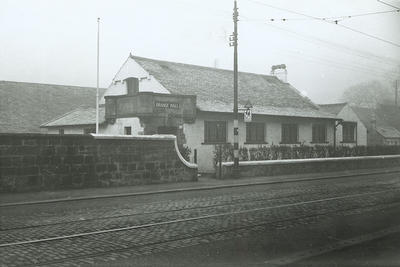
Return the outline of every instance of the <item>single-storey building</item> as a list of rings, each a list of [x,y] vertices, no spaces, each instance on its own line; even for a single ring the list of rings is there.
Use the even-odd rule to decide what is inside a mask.
[[[176,134],[178,141],[191,149],[191,161],[197,161],[200,172],[210,172],[214,170],[213,154],[216,144],[233,143],[233,71],[145,58],[130,55],[115,76],[101,101],[105,116],[101,118],[100,133],[109,134]],[[333,145],[334,141],[335,124],[339,120],[335,114],[325,112],[317,105],[299,93],[295,88],[273,76],[242,72],[238,72],[239,88],[238,92],[239,108],[243,108],[249,101],[252,105],[252,122],[245,122],[242,113],[239,122],[239,146],[251,147],[263,145]],[[77,110],[64,116],[42,125],[50,131],[58,131],[62,128],[66,134],[68,128],[94,126],[95,116]],[[78,119],[79,114],[90,119]],[[90,112],[95,113],[94,108]]]
[[[354,112],[355,112],[367,129],[367,145],[400,145],[400,108],[392,105],[379,105],[376,109],[357,107],[353,107]]]
[[[0,81],[0,133],[34,133],[47,132],[46,128],[40,128],[40,126],[47,121],[51,120],[75,109],[85,107],[95,107],[96,99],[96,88],[90,87],[36,83],[8,81]],[[103,95],[106,89],[100,87],[100,94]],[[78,132],[83,134],[83,130]]]
[[[336,115],[339,118],[344,120],[337,124],[336,137],[336,144],[346,146],[355,146],[360,145],[367,146],[367,128],[355,112],[351,106],[347,103],[335,103],[333,104],[319,104],[319,105],[323,111]]]

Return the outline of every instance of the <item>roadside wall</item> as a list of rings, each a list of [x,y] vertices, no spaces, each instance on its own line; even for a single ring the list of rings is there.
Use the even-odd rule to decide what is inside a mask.
[[[372,169],[383,168],[400,167],[400,155],[388,155],[386,156],[371,156],[355,157],[333,158],[298,159],[290,160],[278,160],[256,161],[247,161],[239,163],[240,177],[249,177],[268,176],[290,174],[308,173],[329,172],[362,169]],[[231,179],[235,177],[232,174],[233,162],[222,163],[222,179]],[[218,178],[218,169],[216,175]]]
[[[197,180],[197,165],[186,162],[177,151],[177,147],[174,136],[167,135],[161,136],[137,136],[73,135],[27,134],[0,134],[0,192],[11,192],[49,190],[72,188],[101,187],[189,181]]]

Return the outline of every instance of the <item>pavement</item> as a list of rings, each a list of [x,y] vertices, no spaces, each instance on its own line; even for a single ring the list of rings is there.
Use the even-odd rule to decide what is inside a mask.
[[[198,182],[185,182],[177,183],[155,184],[117,187],[97,188],[74,189],[51,191],[32,192],[18,193],[2,193],[0,196],[0,206],[7,206],[54,202],[62,202],[88,199],[107,198],[141,195],[146,195],[178,192],[187,191],[208,190],[213,189],[234,187],[249,186],[260,184],[271,184],[314,180],[351,177],[372,174],[400,172],[400,166],[399,168],[375,169],[368,169],[322,173],[298,174],[262,177],[241,178],[237,179],[219,180],[206,175],[199,175]]]

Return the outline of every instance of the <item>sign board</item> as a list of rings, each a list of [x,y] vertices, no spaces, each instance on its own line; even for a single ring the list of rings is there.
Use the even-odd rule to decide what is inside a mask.
[[[250,108],[247,108],[244,112],[244,122],[251,122],[252,120],[252,113]]]
[[[179,109],[179,103],[173,102],[165,102],[155,101],[154,104],[155,102],[155,107],[158,108],[177,109]]]

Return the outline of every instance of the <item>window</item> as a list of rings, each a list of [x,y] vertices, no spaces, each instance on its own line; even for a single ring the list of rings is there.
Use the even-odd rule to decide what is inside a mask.
[[[291,144],[298,143],[298,125],[296,124],[282,124],[282,131],[281,135],[282,135],[281,139],[282,139],[281,143],[286,144]]]
[[[312,142],[315,143],[325,143],[326,141],[327,132],[327,128],[325,124],[313,124],[312,129]]]
[[[64,134],[64,129],[59,129],[59,134],[62,135]]]
[[[132,133],[132,127],[130,126],[126,126],[128,127],[124,127],[124,134],[127,135],[131,135]]]
[[[226,122],[224,121],[205,121],[205,125],[204,140],[205,143],[225,143],[226,141]]]
[[[85,128],[84,130],[84,134],[87,134],[96,133],[96,129],[94,128]]]
[[[342,130],[343,142],[355,142],[355,132],[357,124],[358,123],[352,122],[343,122],[342,125]]]
[[[249,122],[251,123],[246,123],[246,142],[249,143],[264,143],[265,141],[265,124],[263,123]]]

